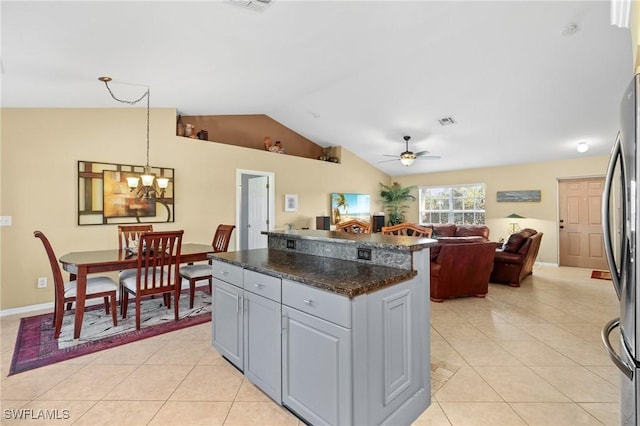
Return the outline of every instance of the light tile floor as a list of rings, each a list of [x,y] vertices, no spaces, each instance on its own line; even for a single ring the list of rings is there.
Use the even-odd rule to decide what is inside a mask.
[[[432,384],[432,403],[414,425],[619,425],[619,374],[607,356],[600,340],[600,330],[607,321],[618,316],[617,298],[610,281],[590,279],[590,270],[577,268],[538,266],[520,289],[491,283],[487,298],[464,298],[431,304]],[[303,425],[297,418],[268,399],[212,349],[210,324],[204,324],[12,376],[7,376],[19,321],[17,317],[1,318],[1,424],[46,425]],[[12,419],[10,409],[38,409],[66,418],[55,420],[36,419],[29,421]]]

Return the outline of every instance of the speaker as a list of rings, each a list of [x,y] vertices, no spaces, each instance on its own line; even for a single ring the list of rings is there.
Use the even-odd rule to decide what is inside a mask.
[[[328,216],[316,216],[316,229],[319,230],[330,230],[330,217]]]
[[[385,226],[385,216],[383,215],[373,215],[373,232],[381,232],[382,227]]]

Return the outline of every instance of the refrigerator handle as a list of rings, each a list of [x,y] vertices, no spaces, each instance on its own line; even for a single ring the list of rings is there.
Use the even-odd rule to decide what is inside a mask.
[[[620,299],[621,285],[621,277],[617,266],[615,260],[613,249],[611,234],[611,221],[610,212],[611,194],[613,179],[615,168],[621,155],[621,136],[619,132],[612,150],[606,174],[603,193],[602,208],[604,245],[605,253],[611,274],[613,284],[619,300]]]
[[[633,380],[634,370],[633,368],[624,362],[621,358],[616,352],[611,344],[609,337],[611,332],[616,328],[620,326],[620,318],[615,318],[609,322],[605,325],[601,332],[601,337],[608,354],[611,359],[621,372],[631,380]]]

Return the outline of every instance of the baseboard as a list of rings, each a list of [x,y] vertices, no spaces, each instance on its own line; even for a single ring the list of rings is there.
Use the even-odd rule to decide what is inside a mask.
[[[32,312],[42,310],[49,310],[53,312],[54,302],[48,302],[40,304],[31,305],[15,308],[0,310],[0,318],[7,316],[14,315],[18,315]],[[89,306],[103,303],[103,299],[90,299],[86,301],[85,306]],[[183,279],[181,285],[182,289],[189,288],[189,284],[188,280]],[[198,281],[196,286],[208,284],[207,280],[203,281]]]

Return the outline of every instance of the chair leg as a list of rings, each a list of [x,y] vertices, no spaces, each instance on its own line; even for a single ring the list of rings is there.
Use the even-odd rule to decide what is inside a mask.
[[[136,330],[140,330],[141,321],[140,320],[141,311],[140,306],[141,302],[139,294],[136,294],[136,299],[135,303],[136,307]]]
[[[104,300],[105,312],[108,316],[110,310],[109,305],[110,305],[109,298],[108,296],[104,296]]]
[[[117,306],[116,293],[114,290],[110,297],[111,301],[111,313],[114,326],[114,327],[117,326]]]
[[[121,315],[123,319],[125,319],[127,315],[128,299],[128,293],[126,290],[122,290],[121,308]]]
[[[179,321],[179,301],[180,291],[180,287],[177,287],[174,293],[174,313],[175,321]],[[169,297],[171,296],[170,292],[169,294],[168,293]]]
[[[211,276],[208,280],[209,290],[211,295],[213,294],[212,291],[212,278]]]
[[[189,295],[190,299],[189,308],[192,309],[194,304],[195,288],[195,279],[191,278],[189,280]]]
[[[72,302],[68,302],[66,306],[66,310],[71,310],[72,306]]]
[[[62,321],[64,313],[64,300],[59,300],[56,307],[54,309],[54,338],[59,338],[61,331]]]

